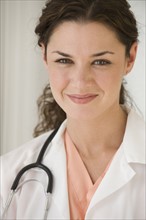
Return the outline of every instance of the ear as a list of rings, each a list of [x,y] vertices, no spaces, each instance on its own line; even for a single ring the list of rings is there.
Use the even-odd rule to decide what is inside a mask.
[[[136,57],[137,52],[138,44],[136,41],[135,43],[133,43],[130,49],[130,53],[128,58],[127,59],[126,70],[126,74],[128,74],[132,69],[134,65]]]

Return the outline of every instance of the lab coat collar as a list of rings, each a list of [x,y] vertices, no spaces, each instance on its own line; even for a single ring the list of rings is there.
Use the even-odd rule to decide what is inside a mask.
[[[146,131],[145,127],[145,123],[143,119],[132,109],[129,113],[128,115],[127,124],[123,141],[124,151],[126,157],[128,162],[131,163],[137,163],[144,164],[146,163],[146,159],[145,136],[145,131]]]

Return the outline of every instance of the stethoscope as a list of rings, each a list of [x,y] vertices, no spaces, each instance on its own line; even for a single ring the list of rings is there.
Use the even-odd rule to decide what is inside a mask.
[[[43,158],[45,154],[46,150],[56,134],[59,128],[58,128],[54,130],[47,139],[42,147],[37,159],[35,163],[30,164],[22,168],[19,172],[15,178],[11,188],[11,191],[9,195],[3,212],[2,217],[3,220],[6,219],[7,212],[12,201],[12,199],[14,195],[19,189],[21,187],[21,183],[19,187],[19,183],[22,176],[27,171],[34,168],[38,168],[43,170],[46,174],[47,175],[48,183],[46,192],[46,196],[47,198],[45,211],[44,215],[44,219],[47,219],[48,212],[49,208],[50,200],[50,194],[52,194],[53,186],[53,176],[49,168],[47,167],[43,164],[42,163]]]

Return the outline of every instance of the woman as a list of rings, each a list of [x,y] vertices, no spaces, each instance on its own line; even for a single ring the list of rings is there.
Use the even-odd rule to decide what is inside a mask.
[[[44,212],[46,200],[42,185],[46,188],[47,181],[43,173],[36,169],[26,172],[19,183],[22,187],[18,188],[17,192],[14,196],[10,205],[4,214],[7,219],[100,219],[145,219],[145,190],[144,173],[145,169],[144,146],[144,123],[130,105],[128,95],[124,87],[124,77],[131,71],[135,61],[138,41],[138,32],[135,18],[126,0],[111,0],[107,1],[99,0],[52,0],[47,2],[35,31],[38,36],[38,43],[41,48],[44,62],[48,71],[50,85],[45,88],[43,94],[39,100],[40,122],[35,130],[34,135],[39,136],[20,148],[2,157],[2,178],[1,203],[4,208],[13,179],[23,167],[31,163],[35,162],[42,146],[50,134],[48,130],[60,127],[44,155],[42,163],[52,171],[54,181],[52,194],[50,198],[49,209],[44,218]]]

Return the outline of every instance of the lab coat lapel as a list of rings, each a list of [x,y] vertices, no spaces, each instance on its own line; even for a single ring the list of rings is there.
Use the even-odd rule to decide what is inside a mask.
[[[91,209],[98,203],[118,190],[126,185],[135,176],[135,172],[130,164],[133,163],[145,164],[145,124],[143,120],[136,114],[135,115],[135,111],[131,110],[131,112],[129,112],[127,124],[123,142],[113,159],[113,160],[106,174],[94,195],[89,206],[88,211]]]
[[[56,135],[56,136],[52,142],[49,151],[46,156],[44,160],[44,163],[48,166],[51,171],[53,175],[53,180],[54,180],[53,184],[53,188],[52,199],[54,205],[55,203],[55,207],[51,206],[50,208],[52,209],[52,213],[56,212],[60,212],[58,214],[58,218],[66,219],[70,219],[69,210],[68,194],[67,179],[66,160],[66,156],[63,138],[63,136],[66,125],[65,124],[67,123],[63,123],[63,124]],[[48,214],[48,219],[54,216],[50,216],[49,213],[51,213],[51,209]]]
[[[93,197],[89,206],[88,210],[92,209],[94,206],[102,200],[109,196],[121,188],[125,185],[132,179],[135,174],[134,170],[133,170],[127,162],[125,156],[122,151],[123,151],[123,147],[121,146],[120,148],[113,159],[113,160],[106,174],[98,188],[95,193]],[[120,160],[120,164],[119,162]],[[111,181],[112,179],[112,183]]]

